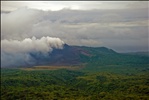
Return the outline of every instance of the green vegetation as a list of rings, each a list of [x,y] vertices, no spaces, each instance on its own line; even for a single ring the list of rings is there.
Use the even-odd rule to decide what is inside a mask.
[[[100,48],[76,47],[71,49],[77,53],[72,54],[70,47],[67,47],[65,53],[63,50],[65,56],[59,59],[55,58],[55,62],[64,60],[69,62],[70,66],[40,66],[24,68],[21,67],[12,69],[8,68],[1,68],[1,100],[149,100],[149,56],[143,55],[139,53],[139,55],[133,54],[132,55],[128,54],[120,54],[110,49],[104,47]],[[74,62],[78,62],[82,64],[79,65],[73,65]],[[57,55],[58,50],[54,55]]]
[[[4,100],[148,100],[149,98],[149,68],[147,64],[138,65],[128,64],[127,66],[117,65],[94,66],[91,67],[93,68],[88,68],[92,66],[89,66],[89,65],[85,68],[81,70],[70,70],[66,69],[50,70],[30,70],[12,69],[8,69],[2,68],[1,71],[1,99]]]

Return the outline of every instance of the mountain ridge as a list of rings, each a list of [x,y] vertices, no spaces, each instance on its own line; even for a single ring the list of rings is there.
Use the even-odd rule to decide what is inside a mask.
[[[148,57],[141,56],[141,57],[138,55],[133,55],[118,53],[115,51],[106,47],[96,47],[78,46],[70,46],[66,44],[64,44],[63,49],[56,49],[54,48],[52,52],[49,52],[47,56],[43,56],[42,54],[32,53],[30,54],[33,58],[37,60],[36,66],[37,65],[53,65],[62,66],[79,65],[85,63],[93,63],[98,65],[109,64],[115,64],[138,63],[138,62],[143,63],[147,63],[149,61],[148,58]]]
[[[96,47],[78,46],[71,46],[67,44],[64,44],[62,49],[53,48],[52,53],[51,51],[46,53],[47,54],[40,52],[31,52],[27,55],[32,59],[26,61],[26,60],[20,65],[14,64],[16,65],[6,66],[2,66],[0,67],[12,68],[10,67],[15,68],[22,67],[22,68],[38,66],[79,66],[84,65],[85,67],[88,66],[92,67],[93,66],[98,67],[96,66],[114,65],[119,65],[138,64],[149,64],[149,56],[144,55],[144,52],[143,54],[123,53],[119,53],[109,48],[105,47]]]

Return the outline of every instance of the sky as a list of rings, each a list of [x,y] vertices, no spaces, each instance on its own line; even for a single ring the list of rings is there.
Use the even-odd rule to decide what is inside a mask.
[[[2,58],[3,62],[7,61],[12,58],[17,57],[17,62],[19,58],[20,59],[31,59],[27,53],[31,52],[32,50],[44,52],[51,51],[53,47],[62,49],[62,45],[65,43],[69,45],[73,45],[95,47],[100,47],[104,46],[114,50],[118,52],[126,52],[145,51],[149,51],[149,35],[148,31],[149,16],[148,18],[149,12],[149,1],[1,1],[1,40],[2,48],[1,46]],[[38,42],[45,47],[39,48],[39,47]],[[46,48],[51,47],[50,50]],[[14,60],[12,63],[16,63]]]

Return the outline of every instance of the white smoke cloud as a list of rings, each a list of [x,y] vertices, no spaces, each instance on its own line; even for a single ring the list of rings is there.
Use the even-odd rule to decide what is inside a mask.
[[[2,52],[9,53],[28,53],[33,51],[38,52],[47,52],[52,51],[52,48],[60,48],[60,50],[63,46],[64,42],[58,38],[47,37],[43,37],[40,39],[36,39],[36,37],[32,37],[31,39],[29,38],[25,38],[25,39],[21,41],[17,40],[1,40]]]
[[[39,52],[43,54],[44,55],[45,55],[53,50],[53,48],[60,49],[64,48],[63,47],[64,42],[58,38],[54,38],[50,37],[46,36],[48,37],[43,37],[39,39],[36,39],[36,37],[29,38],[25,38],[25,39],[21,41],[17,40],[5,40],[7,39],[1,40],[1,47],[2,45],[1,51],[2,55],[1,56],[2,62],[1,67],[10,66],[31,64],[31,63],[35,63],[35,61],[29,54],[29,53],[34,52]]]

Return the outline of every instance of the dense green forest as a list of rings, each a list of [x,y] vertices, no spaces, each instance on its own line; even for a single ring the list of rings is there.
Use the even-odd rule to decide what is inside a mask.
[[[140,54],[123,54],[117,53],[110,49],[104,47],[100,48],[78,47],[71,47],[67,46],[64,50],[58,51],[60,50],[54,52],[52,57],[55,57],[53,61],[61,61],[65,60],[67,62],[71,62],[66,66],[61,66],[57,67],[53,66],[43,67],[42,66],[36,67],[30,67],[24,68],[26,67],[10,68],[1,68],[1,99],[4,100],[149,100],[149,56]],[[81,63],[81,64],[73,66],[73,61]],[[61,58],[59,55],[64,54]],[[59,59],[56,58],[60,57]],[[76,51],[74,52],[71,51]]]
[[[60,70],[23,70],[18,68],[14,69],[2,68],[1,71],[1,100],[149,100],[149,69],[148,64],[142,64],[134,65],[136,64],[118,65],[111,65],[97,66],[93,65],[92,69],[90,64],[89,64],[85,68],[78,70],[58,69]]]

